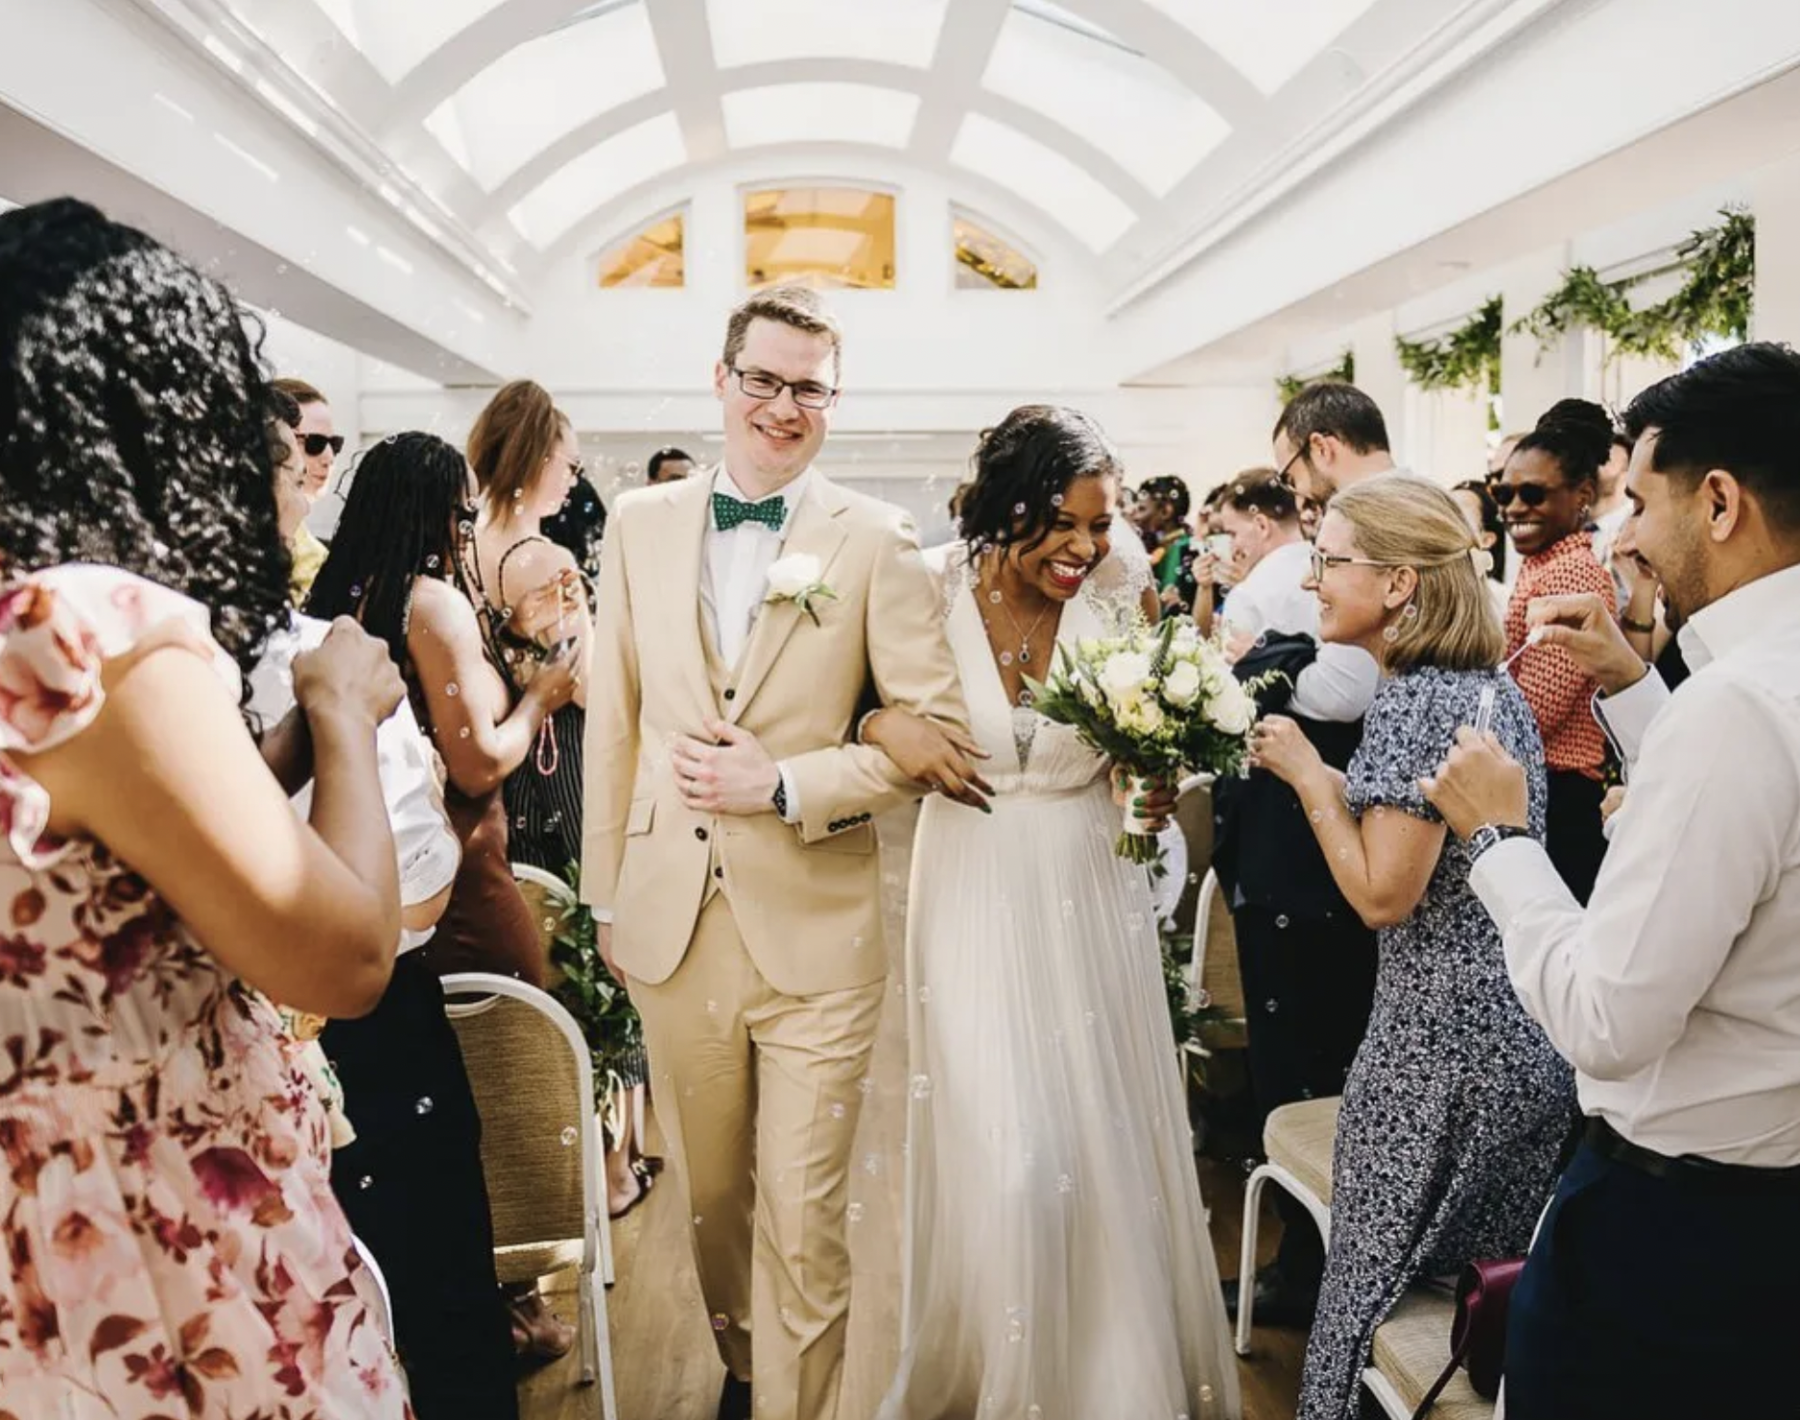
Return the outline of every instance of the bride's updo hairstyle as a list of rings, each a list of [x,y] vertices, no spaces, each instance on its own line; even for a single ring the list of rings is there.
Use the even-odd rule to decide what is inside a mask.
[[[1046,405],[1025,405],[1014,410],[996,427],[983,433],[974,458],[974,478],[961,505],[960,535],[971,548],[1029,551],[1044,542],[1054,527],[1063,498],[1075,479],[1118,476],[1121,470],[1116,451],[1095,421],[1074,408]]]
[[[1357,553],[1383,566],[1414,568],[1418,579],[1415,592],[1384,633],[1384,668],[1392,675],[1425,665],[1454,671],[1489,669],[1500,663],[1506,640],[1485,579],[1488,553],[1476,547],[1464,515],[1448,491],[1422,478],[1395,473],[1379,475],[1339,490],[1325,510],[1348,521]]]

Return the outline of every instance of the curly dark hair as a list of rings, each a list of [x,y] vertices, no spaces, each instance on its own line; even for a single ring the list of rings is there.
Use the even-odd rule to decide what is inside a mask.
[[[367,632],[385,642],[397,667],[408,664],[406,640],[415,580],[420,576],[451,577],[458,567],[459,524],[467,523],[471,532],[476,509],[469,501],[469,467],[461,452],[444,440],[425,432],[408,432],[387,437],[365,451],[357,463],[340,520],[325,562],[314,581],[306,609],[312,616],[329,619],[340,615],[357,616]]]
[[[208,608],[216,641],[248,673],[286,613],[290,557],[279,535],[268,432],[268,382],[241,308],[224,288],[146,234],[110,220],[88,204],[65,197],[0,214],[0,560],[12,576],[75,561],[111,565],[167,586]]]
[[[1518,441],[1509,459],[1521,453],[1535,451],[1544,453],[1556,463],[1566,484],[1576,488],[1585,483],[1598,483],[1600,470],[1609,460],[1615,426],[1603,407],[1595,402],[1574,398],[1557,401],[1539,420],[1533,430]]]
[[[1079,411],[1061,406],[1027,405],[1014,409],[998,426],[984,433],[974,458],[975,475],[960,508],[960,535],[965,542],[977,548],[989,545],[1028,551],[1042,544],[1055,526],[1061,501],[1071,483],[1079,477],[1117,476],[1122,471],[1116,451],[1096,422]]]

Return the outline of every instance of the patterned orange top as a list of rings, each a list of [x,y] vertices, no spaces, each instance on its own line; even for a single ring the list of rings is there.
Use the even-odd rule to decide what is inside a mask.
[[[1576,770],[1598,780],[1607,755],[1607,742],[1590,709],[1596,685],[1563,649],[1539,646],[1527,651],[1512,663],[1511,671],[1538,722],[1549,770]],[[1507,609],[1505,623],[1508,656],[1524,645],[1528,631],[1526,612],[1531,601],[1541,597],[1590,593],[1602,596],[1610,613],[1617,611],[1612,575],[1594,558],[1591,533],[1583,531],[1562,539],[1546,551],[1524,560]]]

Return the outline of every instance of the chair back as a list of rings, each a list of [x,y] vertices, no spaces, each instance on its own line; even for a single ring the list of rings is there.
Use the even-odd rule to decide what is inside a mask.
[[[599,1158],[591,1059],[578,1024],[548,993],[514,979],[479,972],[444,976],[442,984],[481,1122],[481,1151],[492,1216],[496,1252],[528,1252],[581,1239],[585,1251],[596,1244]]]
[[[543,959],[551,961],[551,947],[557,931],[562,925],[565,904],[570,901],[572,894],[567,884],[553,875],[532,865],[515,863],[510,866],[513,877],[532,917]]]

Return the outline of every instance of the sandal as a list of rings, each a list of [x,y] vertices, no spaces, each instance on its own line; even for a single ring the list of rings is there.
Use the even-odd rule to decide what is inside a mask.
[[[639,1167],[640,1161],[634,1161],[631,1171],[638,1184],[637,1192],[621,1207],[614,1208],[609,1202],[609,1220],[618,1221],[626,1216],[649,1196],[654,1180],[654,1174]]]
[[[560,1359],[572,1351],[576,1338],[576,1328],[556,1314],[548,1305],[542,1294],[534,1287],[528,1293],[507,1292],[506,1301],[510,1314],[516,1359],[523,1364],[539,1364]]]

